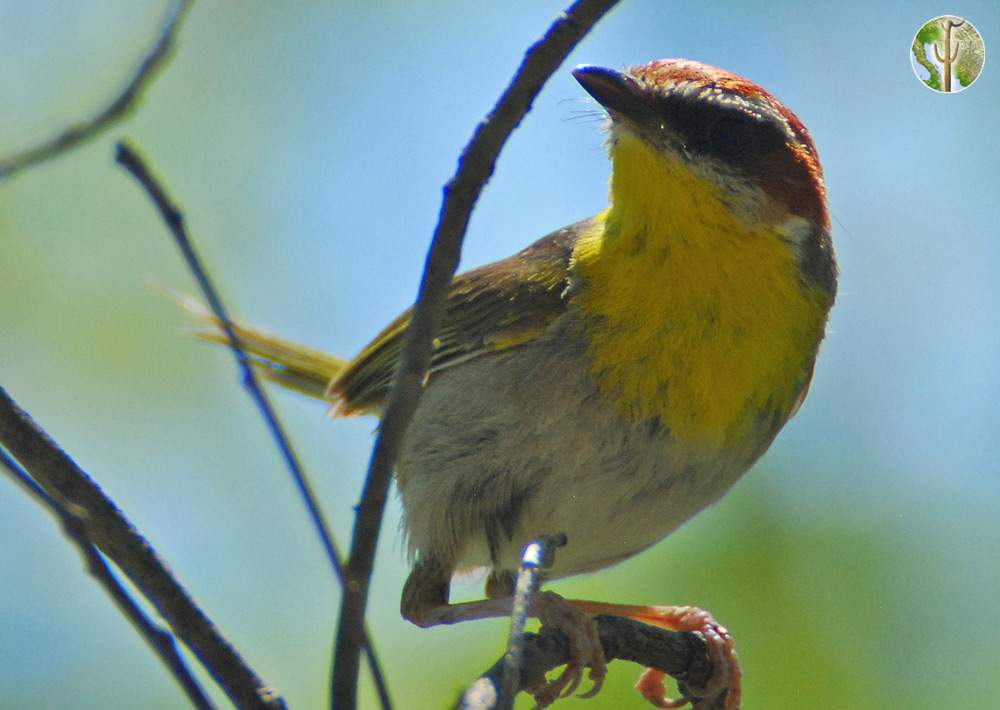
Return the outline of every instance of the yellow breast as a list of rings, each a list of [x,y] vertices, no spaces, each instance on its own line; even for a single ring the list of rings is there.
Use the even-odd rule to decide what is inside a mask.
[[[655,152],[638,139],[626,134],[619,137],[612,150],[611,206],[602,216],[603,228],[579,239],[574,252],[574,268],[582,283],[574,301],[587,316],[592,371],[602,391],[617,403],[624,417],[635,422],[658,416],[676,439],[707,445],[722,445],[746,434],[755,417],[769,412],[790,413],[809,378],[830,305],[830,296],[803,283],[793,248],[775,232],[777,220],[789,216],[766,209],[743,211],[732,209],[732,196],[726,197],[713,181],[693,171],[679,159]]]

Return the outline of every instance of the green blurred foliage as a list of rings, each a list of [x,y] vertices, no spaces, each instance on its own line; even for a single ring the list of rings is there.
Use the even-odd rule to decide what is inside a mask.
[[[240,389],[228,356],[190,341],[174,305],[148,287],[149,279],[188,291],[192,284],[147,200],[112,162],[112,140],[126,134],[144,148],[183,206],[199,246],[238,314],[265,327],[348,356],[412,300],[444,184],[463,143],[561,3],[218,3],[196,3],[181,34],[178,53],[130,121],[91,144],[0,185],[0,381],[116,499],[253,665],[297,707],[323,707],[338,591],[271,442]],[[576,51],[570,61],[622,66],[660,56],[688,56],[739,71],[774,91],[809,124],[824,160],[844,279],[810,399],[759,466],[726,499],[650,551],[613,569],[552,585],[569,596],[626,602],[698,604],[712,610],[736,635],[746,671],[747,709],[991,707],[998,675],[1000,554],[999,374],[995,224],[998,74],[987,70],[973,88],[945,102],[913,81],[904,50],[915,27],[936,10],[927,3],[850,3],[807,8],[791,1],[765,9],[741,3],[669,3],[626,1]],[[50,520],[11,485],[0,480],[3,581],[0,585],[0,707],[179,707],[183,699],[169,678],[88,577]],[[95,110],[125,79],[154,34],[162,7],[114,0],[83,4],[56,1],[0,5],[0,44],[11,59],[0,68],[0,153],[7,154]],[[588,105],[564,69],[551,82],[505,152],[473,219],[463,263],[469,267],[513,252],[536,237],[604,207],[607,171],[597,123],[575,120]],[[440,708],[502,652],[502,622],[421,631],[398,619],[398,596],[406,571],[394,504],[380,550],[370,620],[400,708]],[[277,398],[342,542],[347,540],[374,421],[327,421],[320,407],[284,394]],[[640,670],[618,662],[593,708],[643,707],[630,688]],[[865,72],[850,71],[829,44],[829,27],[852,27],[851,45],[866,47]],[[987,40],[1000,35],[997,6],[980,1],[962,9]],[[933,190],[927,191],[928,149],[935,154]],[[474,598],[480,587],[457,585],[456,597]],[[374,707],[367,679],[364,708]]]

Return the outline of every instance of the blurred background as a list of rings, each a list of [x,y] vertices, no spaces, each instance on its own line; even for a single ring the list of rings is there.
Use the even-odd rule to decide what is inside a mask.
[[[1000,406],[998,183],[1000,76],[989,57],[1000,48],[1000,10],[994,2],[855,2],[811,4],[626,0],[588,36],[547,86],[508,145],[472,219],[463,258],[465,268],[508,255],[543,234],[604,208],[608,173],[599,122],[580,114],[592,108],[567,71],[576,62],[621,67],[671,55],[694,58],[742,73],[777,94],[809,125],[824,161],[842,274],[841,291],[808,402],[760,463],[723,501],[653,549],[610,570],[551,585],[569,596],[641,603],[692,603],[711,609],[738,637],[749,708],[993,708],[1000,675]],[[183,316],[150,282],[190,292],[195,287],[150,203],[112,159],[113,140],[126,135],[141,145],[184,208],[194,237],[234,312],[251,322],[347,357],[412,301],[445,182],[473,128],[564,1],[536,2],[200,2],[180,31],[178,51],[133,117],[96,141],[0,184],[0,381],[115,499],[256,669],[297,708],[324,706],[338,589],[275,448],[241,388],[228,353],[191,341]],[[185,699],[91,578],[49,517],[7,480],[0,477],[0,707],[180,707]],[[0,156],[42,139],[100,108],[121,87],[157,33],[165,6],[124,0],[9,2],[0,2]],[[399,708],[441,708],[502,653],[503,622],[421,631],[400,620],[397,603],[406,568],[394,497],[378,557],[370,621]],[[346,545],[376,422],[369,418],[330,422],[318,404],[282,393],[275,396],[342,545]],[[907,52],[917,28],[943,11],[974,22],[986,42],[987,64],[977,84],[957,96],[935,94],[913,77]],[[619,662],[592,708],[644,707],[630,689],[641,669]],[[454,587],[457,599],[480,595],[477,583]],[[366,677],[363,708],[376,706]]]

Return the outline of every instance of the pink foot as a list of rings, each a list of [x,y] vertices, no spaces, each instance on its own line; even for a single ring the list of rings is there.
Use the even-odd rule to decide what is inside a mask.
[[[725,710],[739,710],[742,698],[741,680],[742,673],[732,637],[707,611],[694,607],[647,607],[645,613],[634,618],[678,631],[699,633],[705,640],[712,665],[712,673],[704,688],[695,689],[697,699],[686,697],[675,700],[667,697],[663,682],[666,675],[657,669],[647,669],[638,681],[636,688],[654,707],[666,709],[679,708],[691,701],[693,710],[711,710],[720,696],[725,693]]]
[[[683,698],[675,700],[667,697],[664,682],[667,674],[655,668],[647,668],[635,685],[635,689],[653,706],[665,710],[682,707],[691,701],[687,698]]]

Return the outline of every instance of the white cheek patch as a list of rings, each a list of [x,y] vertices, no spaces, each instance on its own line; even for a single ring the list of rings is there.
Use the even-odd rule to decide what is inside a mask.
[[[801,216],[794,215],[775,225],[774,232],[792,251],[797,261],[801,266],[807,258],[808,253],[807,248],[811,240],[815,238],[815,225]]]
[[[721,198],[731,213],[749,225],[754,225],[760,222],[765,211],[767,198],[764,192],[749,179],[730,170],[725,166],[713,161],[693,161],[688,164],[694,171],[717,186],[720,192]]]
[[[814,225],[808,220],[801,216],[793,215],[783,221],[775,226],[775,231],[782,240],[797,248],[801,248],[812,236],[814,229]]]

